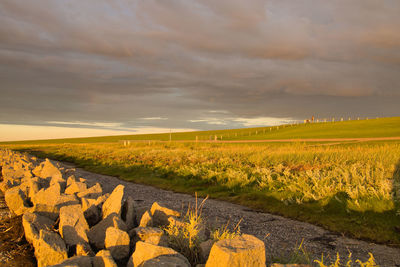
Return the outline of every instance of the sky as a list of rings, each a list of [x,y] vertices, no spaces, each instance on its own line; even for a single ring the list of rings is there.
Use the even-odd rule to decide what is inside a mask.
[[[14,140],[159,132],[235,128],[284,124],[314,116],[318,118],[379,117],[398,116],[400,111],[400,0],[334,0],[326,1],[304,0],[120,0],[34,0],[1,0],[0,5],[0,140]]]

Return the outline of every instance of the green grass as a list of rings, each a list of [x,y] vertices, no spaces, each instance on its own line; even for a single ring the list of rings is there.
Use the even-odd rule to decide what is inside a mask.
[[[360,120],[337,122],[315,123],[292,125],[284,125],[272,127],[267,127],[249,128],[225,130],[172,133],[172,141],[185,140],[196,140],[196,135],[199,141],[206,140],[214,140],[215,136],[220,140],[237,140],[251,140],[292,139],[315,138],[344,138],[379,137],[400,137],[400,117],[394,117],[390,118],[385,118],[364,120]],[[43,140],[12,142],[0,142],[0,144],[42,144],[85,143],[101,143],[118,142],[122,140],[153,140],[168,141],[170,137],[170,133],[163,133],[159,134],[147,134],[133,135],[113,136],[63,139]]]
[[[136,143],[126,147],[119,143],[94,144],[13,145],[7,147],[21,151],[27,151],[36,155],[71,162],[90,171],[116,176],[125,180],[192,194],[197,191],[200,196],[208,196],[242,204],[258,210],[270,212],[320,225],[328,229],[354,237],[400,246],[400,234],[398,228],[400,224],[399,204],[400,190],[400,141],[385,142],[350,143],[326,146],[319,146],[302,143],[255,144],[197,143]]]

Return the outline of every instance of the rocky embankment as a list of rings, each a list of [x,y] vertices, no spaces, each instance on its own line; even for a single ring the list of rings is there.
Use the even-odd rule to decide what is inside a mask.
[[[43,161],[31,156],[6,150],[0,150],[0,164],[2,168],[2,180],[0,184],[0,190],[4,192],[6,204],[15,215],[22,215],[22,222],[26,239],[33,247],[38,266],[137,266],[191,266],[189,260],[181,253],[173,249],[170,240],[163,229],[170,227],[178,229],[185,222],[180,212],[161,206],[155,201],[150,208],[140,206],[127,193],[124,185],[118,185],[109,193],[103,192],[102,184],[74,176],[75,170],[62,167],[58,164],[47,159]],[[197,262],[208,267],[215,266],[265,266],[265,244],[254,236],[243,234],[230,239],[214,240],[209,238],[209,234],[203,231],[203,242],[200,246],[200,258]]]

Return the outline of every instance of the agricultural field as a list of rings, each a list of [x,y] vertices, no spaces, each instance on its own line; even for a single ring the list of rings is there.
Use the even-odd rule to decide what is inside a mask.
[[[338,142],[222,143],[184,142],[133,142],[127,146],[120,142],[101,143],[5,144],[3,146],[20,151],[25,151],[39,156],[70,162],[93,172],[117,176],[124,180],[151,185],[176,191],[212,197],[246,205],[252,208],[310,222],[353,237],[400,246],[400,141]],[[327,127],[338,133],[344,133],[328,123],[294,127],[316,128]],[[400,124],[392,123],[393,127],[387,130],[388,135],[393,135],[400,129]],[[312,137],[329,135],[310,130]],[[374,132],[362,136],[381,136]],[[363,121],[364,127],[367,121]]]

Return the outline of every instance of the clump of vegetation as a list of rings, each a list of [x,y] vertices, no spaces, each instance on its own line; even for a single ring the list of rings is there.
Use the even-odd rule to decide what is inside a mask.
[[[286,264],[307,264],[311,265],[312,259],[312,257],[303,245],[304,240],[303,238],[300,244],[300,245],[295,247],[293,251],[288,255],[287,256],[277,257],[273,258],[273,262],[277,263]]]
[[[214,241],[217,241],[227,239],[233,239],[241,235],[240,228],[240,226],[239,226],[242,220],[241,218],[239,221],[232,231],[228,229],[229,221],[222,227],[218,228],[212,232],[211,237]]]
[[[193,266],[200,262],[200,258],[199,254],[200,244],[202,240],[200,233],[204,229],[205,225],[204,220],[201,215],[203,205],[207,199],[207,196],[198,206],[197,195],[196,193],[195,207],[189,207],[182,221],[178,221],[175,223],[170,223],[164,230],[169,237],[169,241],[172,247],[186,256],[189,261]]]
[[[317,260],[313,261],[316,262],[321,267],[338,267],[343,266],[350,267],[354,266],[352,259],[352,255],[351,253],[349,254],[347,262],[346,261],[345,265],[342,265],[341,266],[339,253],[338,252],[336,258],[335,262],[330,265],[325,265],[323,261],[323,254],[321,260]],[[378,265],[376,263],[372,253],[369,253],[369,259],[365,262],[360,261],[362,260],[357,259],[355,262],[356,263],[361,267],[378,267]]]

